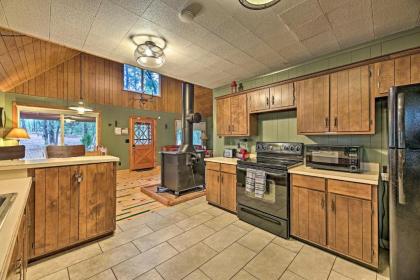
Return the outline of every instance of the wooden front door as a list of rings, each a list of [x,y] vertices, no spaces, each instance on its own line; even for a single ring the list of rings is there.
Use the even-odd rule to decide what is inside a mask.
[[[155,151],[156,139],[156,120],[151,118],[131,117],[130,120],[130,170],[153,168],[155,165],[156,149]]]

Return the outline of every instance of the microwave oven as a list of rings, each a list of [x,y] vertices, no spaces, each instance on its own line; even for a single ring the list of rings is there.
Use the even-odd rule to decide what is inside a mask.
[[[305,145],[306,153],[305,157],[307,166],[314,168],[324,169],[340,171],[356,173],[361,173],[362,150],[361,146],[330,145]]]

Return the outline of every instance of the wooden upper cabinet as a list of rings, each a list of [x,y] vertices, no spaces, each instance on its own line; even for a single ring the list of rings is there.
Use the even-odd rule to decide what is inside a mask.
[[[248,112],[248,98],[246,93],[240,94],[222,98],[216,100],[217,120],[217,135],[222,136],[249,136],[255,134],[257,125],[256,120],[256,116],[251,116]]]
[[[295,107],[295,98],[294,85],[293,83],[289,83],[270,88],[270,109],[292,108]]]
[[[394,63],[395,69],[394,71],[395,75],[395,85],[397,86],[402,85],[406,85],[411,83],[410,64],[411,66],[410,56],[405,56],[407,57],[402,57],[395,59]]]
[[[371,100],[369,82],[370,84],[369,70],[369,66],[363,66],[331,74],[330,80],[331,96],[331,115],[330,130],[331,132],[364,133],[370,132],[374,127],[373,122],[374,116],[371,109],[372,98]]]
[[[231,117],[231,134],[236,135],[246,135],[248,132],[248,118],[247,97],[246,93],[241,95],[237,95],[230,98],[231,99],[230,103]]]
[[[217,109],[216,107],[217,113],[217,134],[220,135],[227,135],[231,134],[231,130],[230,126],[231,122],[231,106],[230,102],[231,100],[232,99],[228,98],[217,99],[216,103]]]
[[[416,55],[411,55],[410,60],[411,63],[410,68],[411,70],[410,81],[412,84],[416,83],[420,83],[420,54],[414,54]]]
[[[330,96],[329,91],[329,75],[325,75],[318,77],[295,82],[295,87],[297,99],[297,126],[298,134],[315,134],[324,133],[329,131],[329,100]]]
[[[373,82],[374,80],[373,87],[376,98],[383,95],[387,95],[389,93],[390,87],[394,86],[395,82],[395,75],[394,71],[395,69],[394,64],[394,60],[389,60],[385,61],[379,62],[373,65]]]
[[[270,108],[270,92],[269,88],[265,88],[249,93],[248,92],[248,97],[249,111],[250,113],[262,111],[267,110]]]

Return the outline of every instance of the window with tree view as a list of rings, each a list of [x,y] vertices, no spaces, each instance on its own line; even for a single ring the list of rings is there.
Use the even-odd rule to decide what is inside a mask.
[[[86,151],[91,151],[95,150],[97,143],[97,114],[87,115],[74,115],[66,111],[61,112],[57,110],[44,110],[47,112],[40,112],[39,108],[29,108],[19,108],[19,123],[20,127],[25,128],[30,136],[30,139],[21,140],[20,143],[26,146],[25,159],[40,159],[46,157],[45,147],[49,145],[85,145]]]
[[[124,63],[124,90],[129,91],[146,94],[154,96],[160,96],[160,74],[152,71],[143,69],[133,66]]]

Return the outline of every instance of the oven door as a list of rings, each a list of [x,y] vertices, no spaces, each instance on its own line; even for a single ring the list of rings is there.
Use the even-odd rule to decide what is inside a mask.
[[[279,218],[288,219],[289,204],[288,187],[288,176],[287,171],[282,171],[263,168],[266,173],[266,191],[262,198],[256,198],[254,192],[248,192],[245,190],[246,174],[246,167],[237,165],[237,203],[241,205],[249,207],[274,216]],[[257,167],[251,167],[255,169],[260,169]]]

